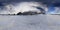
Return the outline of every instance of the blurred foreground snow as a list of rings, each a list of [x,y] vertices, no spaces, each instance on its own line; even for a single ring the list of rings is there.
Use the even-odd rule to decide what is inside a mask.
[[[6,16],[0,15],[0,30],[60,30],[60,16],[58,15],[33,15],[29,16],[31,15],[23,16]]]

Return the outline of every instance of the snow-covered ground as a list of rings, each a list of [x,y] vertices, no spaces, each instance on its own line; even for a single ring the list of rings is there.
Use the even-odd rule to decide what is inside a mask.
[[[7,15],[9,16],[3,15],[5,16],[1,15],[0,16],[0,30],[60,30],[60,16],[58,15],[32,15],[20,16],[11,16]]]

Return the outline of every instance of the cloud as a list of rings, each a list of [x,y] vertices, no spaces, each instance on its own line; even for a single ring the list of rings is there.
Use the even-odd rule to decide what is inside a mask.
[[[38,2],[20,2],[20,3],[8,4],[4,6],[3,10],[1,10],[0,14],[17,14],[18,12],[22,12],[22,13],[26,11],[35,11],[40,12],[41,9],[35,8],[38,7],[42,7],[40,8],[45,9],[44,5],[42,3]],[[34,6],[34,7],[33,8],[33,6]]]

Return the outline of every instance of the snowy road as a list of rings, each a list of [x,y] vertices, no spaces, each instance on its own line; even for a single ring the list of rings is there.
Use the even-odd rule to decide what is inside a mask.
[[[60,30],[60,16],[58,15],[35,15],[29,16],[31,15],[23,16],[4,16],[0,15],[0,30]]]

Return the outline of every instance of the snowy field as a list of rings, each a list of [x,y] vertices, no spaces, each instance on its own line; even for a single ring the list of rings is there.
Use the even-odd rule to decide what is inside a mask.
[[[0,15],[0,30],[60,30],[60,16],[58,15],[31,15],[21,16],[23,15],[19,16],[8,16],[10,15],[6,16],[7,15],[3,16],[5,15]]]

